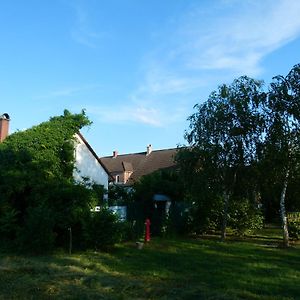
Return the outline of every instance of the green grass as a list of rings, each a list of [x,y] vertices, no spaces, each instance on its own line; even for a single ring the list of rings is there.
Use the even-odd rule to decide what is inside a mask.
[[[277,232],[270,229],[271,235],[266,231],[250,238],[238,240],[231,240],[221,243],[215,236],[195,239],[154,239],[140,251],[131,243],[120,245],[111,253],[104,253],[86,252],[69,255],[62,253],[49,256],[28,257],[28,256],[0,254],[0,299],[300,299],[300,245],[295,245],[289,249],[278,248]]]

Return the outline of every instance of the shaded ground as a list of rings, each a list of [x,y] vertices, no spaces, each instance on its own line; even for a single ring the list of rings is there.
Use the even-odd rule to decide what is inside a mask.
[[[280,240],[277,229],[268,229],[257,235],[241,240],[232,240],[222,243],[213,236],[204,238],[175,240],[171,239],[154,239],[141,250],[136,249],[133,243],[118,246],[113,253],[103,253],[87,252],[74,254],[70,256],[64,253],[47,256],[34,257],[0,254],[0,299],[300,299],[300,245],[295,245],[290,249],[282,249],[277,247]]]

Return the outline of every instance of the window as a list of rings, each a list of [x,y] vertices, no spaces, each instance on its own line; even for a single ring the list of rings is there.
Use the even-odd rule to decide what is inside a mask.
[[[120,175],[116,175],[115,178],[115,183],[119,183],[120,181]]]

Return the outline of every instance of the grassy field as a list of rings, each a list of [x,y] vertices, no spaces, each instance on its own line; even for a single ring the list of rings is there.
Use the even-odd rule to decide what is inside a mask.
[[[216,237],[210,236],[194,239],[154,239],[140,251],[131,243],[118,246],[112,253],[101,253],[91,252],[77,253],[70,256],[64,253],[47,256],[34,257],[0,254],[0,299],[300,299],[300,245],[295,245],[289,249],[282,249],[278,246],[279,240],[278,231],[269,228],[269,232],[243,240],[230,240],[222,244]]]

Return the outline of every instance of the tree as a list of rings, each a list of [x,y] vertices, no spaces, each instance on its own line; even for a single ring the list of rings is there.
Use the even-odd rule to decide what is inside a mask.
[[[300,65],[295,65],[286,77],[280,76],[274,77],[269,90],[266,111],[268,131],[266,136],[264,158],[265,165],[269,165],[269,176],[272,175],[273,183],[272,188],[276,191],[280,190],[280,214],[283,230],[283,239],[285,247],[289,245],[289,236],[286,212],[286,197],[288,185],[292,178],[299,173],[300,161],[300,71]]]
[[[142,176],[139,181],[135,182],[133,189],[133,196],[135,200],[134,207],[139,209],[138,213],[144,222],[147,217],[151,219],[151,229],[154,234],[159,234],[163,233],[164,229],[172,229],[170,228],[166,228],[166,222],[168,217],[166,213],[166,202],[155,202],[154,197],[157,193],[168,197],[172,203],[170,211],[174,208],[175,204],[183,200],[183,190],[181,181],[176,170],[159,170],[149,174]],[[180,221],[178,217],[178,224]],[[170,227],[172,227],[170,223]]]
[[[176,161],[180,171],[180,176],[183,183],[184,196],[184,200],[190,207],[189,214],[190,212],[190,230],[197,233],[202,233],[213,230],[218,229],[222,217],[220,209],[222,205],[222,200],[220,187],[216,181],[215,170],[210,162],[208,157],[205,157],[205,152],[201,151],[196,147],[182,147],[178,152],[176,156]]]
[[[199,159],[201,169],[208,174],[208,184],[207,189],[212,189],[220,195],[223,200],[223,217],[221,238],[225,240],[230,200],[233,196],[236,189],[237,176],[242,176],[242,171],[247,167],[252,166],[257,161],[258,155],[258,151],[261,147],[264,134],[264,120],[261,114],[262,107],[265,100],[265,95],[262,91],[262,82],[244,76],[236,80],[229,86],[225,85],[220,86],[219,89],[211,94],[206,102],[195,106],[197,112],[189,117],[190,125],[189,130],[185,136],[193,152],[198,154],[198,159],[194,160],[196,163],[195,167],[199,168]]]

